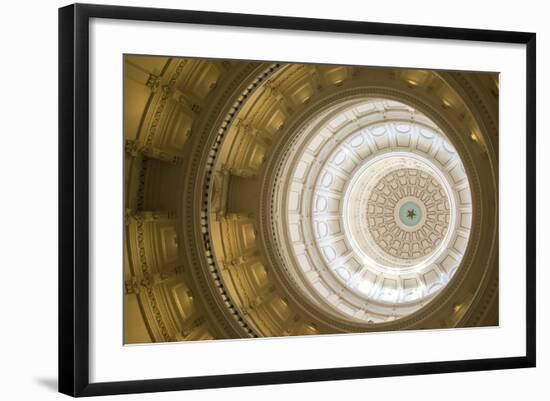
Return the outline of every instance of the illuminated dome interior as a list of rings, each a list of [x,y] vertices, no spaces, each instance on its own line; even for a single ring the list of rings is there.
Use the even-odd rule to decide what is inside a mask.
[[[498,74],[329,65],[299,64],[138,56],[125,57],[125,343],[180,341],[480,326],[498,324],[498,124]]]
[[[344,106],[340,104],[319,116],[301,132],[292,155],[288,155],[280,177],[281,189],[274,213],[283,216],[279,221],[279,241],[286,267],[300,284],[303,292],[318,303],[354,320],[376,323],[392,320],[414,312],[427,303],[449,282],[462,259],[469,238],[472,208],[469,183],[459,156],[442,131],[422,113],[400,102],[368,98],[354,101]]]

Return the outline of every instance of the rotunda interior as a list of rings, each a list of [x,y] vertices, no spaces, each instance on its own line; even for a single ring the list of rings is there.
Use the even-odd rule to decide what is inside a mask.
[[[498,326],[498,73],[228,60],[126,55],[124,73],[124,222],[124,344],[160,342],[355,333],[360,332]]]

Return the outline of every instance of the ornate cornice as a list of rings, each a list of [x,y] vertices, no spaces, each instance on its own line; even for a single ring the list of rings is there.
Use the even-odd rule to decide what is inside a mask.
[[[188,256],[195,272],[194,276],[200,289],[206,294],[214,295],[204,297],[209,309],[217,314],[226,313],[227,317],[219,318],[218,323],[222,324],[227,330],[240,336],[257,337],[258,332],[238,307],[226,287],[212,245],[209,226],[211,194],[215,161],[229,127],[234,123],[237,112],[243,105],[245,100],[270,76],[279,68],[280,64],[259,65],[250,64],[248,68],[242,70],[238,76],[234,78],[219,97],[219,101],[215,105],[207,114],[208,118],[201,129],[202,135],[198,136],[199,140],[194,147],[196,151],[189,167],[183,204],[185,208],[185,220],[184,225],[187,238],[193,238],[197,240],[187,243]],[[196,244],[194,248],[188,245],[192,242]],[[227,321],[228,316],[232,324]],[[256,72],[259,68],[261,72]]]

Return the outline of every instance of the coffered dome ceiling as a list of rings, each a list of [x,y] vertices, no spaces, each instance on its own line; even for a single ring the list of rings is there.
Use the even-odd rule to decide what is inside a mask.
[[[279,215],[279,242],[285,265],[309,296],[354,320],[376,323],[395,319],[415,311],[424,305],[448,283],[462,259],[470,232],[472,209],[469,182],[458,154],[443,133],[426,116],[400,102],[365,98],[327,111],[300,134],[301,138],[276,184],[282,186],[273,212]]]
[[[457,327],[492,324],[498,321],[497,188],[498,89],[496,75],[418,70],[136,57],[127,59],[126,124],[127,255],[125,260],[127,342],[138,342],[340,333],[375,330]]]

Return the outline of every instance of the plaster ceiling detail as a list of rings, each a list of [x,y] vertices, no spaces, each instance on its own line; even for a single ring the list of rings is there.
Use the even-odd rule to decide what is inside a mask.
[[[376,183],[370,194],[366,207],[366,212],[362,214],[361,227],[368,227],[368,234],[382,251],[394,258],[412,262],[431,254],[436,249],[446,235],[450,218],[449,203],[447,194],[436,178],[421,170],[411,168],[392,171]]]
[[[432,299],[451,279],[463,257],[469,237],[472,214],[470,186],[460,157],[441,130],[425,116],[414,109],[401,103],[382,99],[364,99],[326,115],[301,134],[305,140],[296,149],[295,156],[288,159],[290,180],[282,184],[286,193],[286,213],[280,224],[288,252],[284,253],[288,266],[295,266],[310,296],[326,306],[355,320],[371,323],[381,323],[413,313]]]
[[[417,155],[408,155],[405,151],[394,155],[388,155],[375,163],[369,164],[349,186],[351,190],[347,196],[345,216],[349,216],[347,224],[350,228],[350,235],[355,244],[380,263],[397,268],[403,268],[419,264],[438,251],[449,231],[449,224],[452,216],[451,209],[452,200],[449,195],[451,190],[431,167]]]

